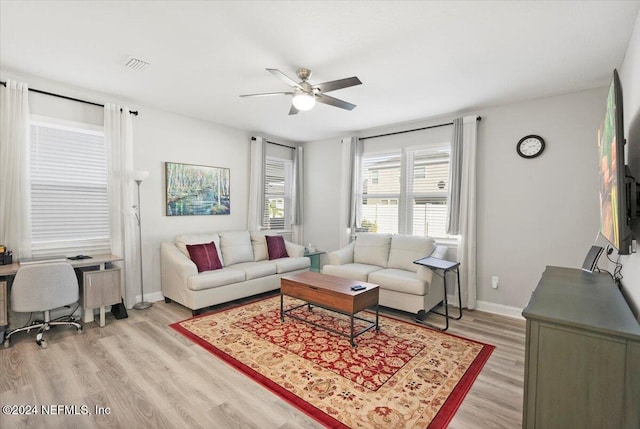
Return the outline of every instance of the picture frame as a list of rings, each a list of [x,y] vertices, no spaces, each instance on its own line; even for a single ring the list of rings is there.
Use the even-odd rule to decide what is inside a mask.
[[[165,212],[167,216],[217,215],[230,215],[230,169],[228,168],[169,162],[165,162],[165,193],[166,197]]]

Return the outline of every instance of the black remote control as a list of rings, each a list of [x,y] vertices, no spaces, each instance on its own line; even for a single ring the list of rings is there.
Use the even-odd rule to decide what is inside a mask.
[[[366,287],[362,285],[355,285],[351,287],[351,290],[356,291],[358,291],[366,289]]]

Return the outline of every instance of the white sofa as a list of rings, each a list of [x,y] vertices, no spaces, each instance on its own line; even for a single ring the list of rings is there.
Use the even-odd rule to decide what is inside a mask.
[[[181,235],[173,242],[161,242],[161,282],[162,292],[166,302],[174,301],[192,310],[195,316],[201,309],[214,305],[274,290],[280,288],[280,278],[285,275],[308,270],[310,265],[310,259],[304,256],[304,247],[284,240],[288,257],[269,261],[267,245],[264,232],[233,231],[216,233]],[[198,272],[197,266],[190,258],[186,245],[209,243],[213,241],[216,245],[219,259],[223,267],[218,270]]]
[[[369,233],[361,233],[356,236],[356,240],[343,248],[328,254],[329,263],[322,268],[322,273],[349,279],[377,284],[380,288],[379,305],[417,314],[421,310],[428,311],[444,300],[444,291],[442,278],[432,272],[429,268],[413,263],[414,261],[427,256],[445,258],[448,248],[444,246],[436,246],[432,238],[415,236]]]

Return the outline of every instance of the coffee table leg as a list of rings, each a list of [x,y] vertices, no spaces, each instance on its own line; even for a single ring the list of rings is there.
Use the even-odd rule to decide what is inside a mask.
[[[378,332],[380,331],[379,320],[379,304],[376,304],[376,331]]]
[[[351,314],[350,319],[351,327],[351,331],[350,342],[352,347],[355,347],[356,345],[355,341],[354,340],[354,314]]]
[[[282,293],[280,296],[280,308],[281,322],[284,322],[284,296]]]

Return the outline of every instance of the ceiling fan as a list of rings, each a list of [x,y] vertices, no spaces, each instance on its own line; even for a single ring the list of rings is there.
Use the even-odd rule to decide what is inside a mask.
[[[288,115],[294,115],[302,111],[310,110],[317,102],[348,110],[352,110],[357,106],[355,105],[328,95],[325,93],[361,84],[363,83],[356,77],[352,77],[330,81],[314,85],[307,81],[311,76],[311,70],[304,68],[300,68],[296,71],[296,75],[301,81],[297,82],[279,70],[267,68],[268,71],[292,87],[292,91],[240,95],[240,97],[252,97],[282,95],[292,95],[292,104]]]

